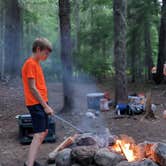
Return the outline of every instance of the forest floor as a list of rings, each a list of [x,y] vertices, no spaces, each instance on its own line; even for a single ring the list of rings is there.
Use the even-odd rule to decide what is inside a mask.
[[[75,84],[75,91],[70,95],[74,95],[75,101],[75,107],[72,111],[65,113],[58,113],[63,117],[79,127],[88,130],[90,129],[95,130],[94,127],[99,128],[105,126],[109,128],[112,134],[118,135],[119,134],[126,134],[133,137],[137,143],[145,141],[160,141],[166,143],[166,121],[163,117],[162,114],[166,107],[166,97],[163,92],[166,91],[166,85],[161,85],[157,86],[153,84],[144,84],[139,83],[135,84],[131,84],[129,87],[129,92],[131,93],[135,92],[140,93],[145,93],[150,87],[152,90],[152,99],[153,103],[157,105],[157,110],[155,114],[158,119],[147,121],[149,120],[140,121],[143,115],[132,116],[128,118],[116,119],[112,119],[112,111],[100,113],[99,117],[94,120],[90,119],[85,116],[86,110],[87,112],[86,94],[94,92],[103,92],[106,90],[113,94],[113,87],[109,84],[110,83],[106,81],[101,84],[95,85],[91,83],[86,83]],[[20,145],[18,138],[18,128],[17,119],[14,117],[19,114],[24,114],[29,113],[24,105],[23,91],[21,81],[16,80],[11,82],[7,84],[0,83],[0,166],[22,166],[24,161],[26,160],[29,147],[29,145]],[[63,140],[68,136],[73,135],[75,131],[61,122],[57,121],[56,124],[56,129],[57,141],[54,143],[46,143],[42,144],[38,157],[38,161],[43,164],[46,162],[49,151],[50,152]],[[63,100],[62,85],[59,83],[48,83],[49,98],[49,102],[52,107],[57,111],[61,110],[63,105],[62,98]]]

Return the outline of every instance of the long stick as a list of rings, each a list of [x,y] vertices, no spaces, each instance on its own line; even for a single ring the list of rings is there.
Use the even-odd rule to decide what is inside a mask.
[[[60,117],[54,114],[53,117],[67,124],[76,130],[80,132],[78,133],[84,133],[84,131],[75,126],[71,123]]]

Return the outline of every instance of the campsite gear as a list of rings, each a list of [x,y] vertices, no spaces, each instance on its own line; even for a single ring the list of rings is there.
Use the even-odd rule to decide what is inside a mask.
[[[18,120],[19,132],[19,140],[21,144],[30,144],[33,138],[33,133],[32,122],[31,115],[29,114],[25,114],[23,115],[17,115],[16,118]],[[49,121],[48,134],[45,139],[44,142],[54,142],[56,141],[55,130],[55,121],[53,121],[49,116]]]
[[[100,99],[100,110],[103,111],[108,111],[109,109],[109,103],[108,99],[104,98],[102,99]]]
[[[144,105],[146,101],[145,96],[141,95],[139,96],[129,96],[128,95],[129,103],[140,104]]]
[[[156,112],[157,108],[155,104],[151,104],[151,109],[153,112],[154,114]]]
[[[141,114],[145,109],[144,110],[144,105],[140,104],[136,104],[133,103],[129,104],[129,109],[131,114]]]
[[[145,111],[145,107],[146,99],[144,95],[142,94],[137,95],[139,96],[128,96],[129,102],[128,106],[129,104],[130,113],[133,114],[140,114]]]
[[[129,110],[130,112],[128,104],[120,103],[118,105],[117,103],[116,110],[116,114],[119,115],[130,114]]]
[[[85,115],[89,118],[95,119],[96,117],[94,113],[88,111],[88,112],[85,113]]]
[[[62,118],[57,115],[54,114],[53,117],[54,118],[59,120],[65,123],[71,127],[76,130],[80,133],[84,133],[84,131],[75,126],[71,123]]]
[[[104,93],[90,93],[88,94],[87,95],[87,101],[88,109],[91,109],[100,110],[100,99],[104,98]]]

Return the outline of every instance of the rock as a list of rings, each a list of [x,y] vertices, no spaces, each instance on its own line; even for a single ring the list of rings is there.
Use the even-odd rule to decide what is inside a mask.
[[[71,164],[71,149],[67,148],[57,153],[57,155],[55,157],[55,162],[56,166],[70,166]]]
[[[74,163],[76,164],[72,164],[71,166],[79,166],[81,165]]]
[[[144,159],[146,160],[132,162],[124,161],[123,161],[116,165],[117,166],[159,166],[151,160],[149,159]]]
[[[100,133],[96,134],[90,133],[86,133],[79,135],[75,141],[76,145],[79,146],[86,146],[93,145],[97,146],[101,148],[108,147],[108,145],[112,145],[115,144],[116,140],[117,140],[117,136],[111,135],[108,128],[106,128]]]
[[[95,158],[95,162],[97,165],[104,166],[114,166],[123,160],[125,160],[125,159],[122,155],[112,152],[110,152],[107,148],[103,148],[99,150],[96,154],[94,160]]]
[[[81,165],[82,166],[86,166],[92,164],[94,160],[95,153],[97,152],[98,148],[99,147],[93,146],[78,146],[74,148],[73,149],[71,153],[72,161],[72,163],[77,163]]]
[[[54,163],[55,161],[55,156],[59,153],[57,152],[51,152],[50,154],[49,152],[48,159],[48,163]]]
[[[96,117],[94,113],[90,112],[86,112],[86,114],[85,115],[89,118],[95,119]]]
[[[145,158],[149,158],[152,154],[151,147],[152,149],[152,145],[153,146],[157,143],[146,141],[145,142],[138,144],[136,148],[137,150],[137,160],[141,160]]]
[[[111,146],[115,144],[117,139],[118,139],[118,137],[114,135],[109,135],[108,139],[108,143],[110,147]]]
[[[152,160],[159,164],[161,166],[166,166],[166,144],[162,143],[158,143],[156,144],[151,147],[152,155],[151,156]]]
[[[81,146],[82,146],[97,145],[97,141],[96,140],[95,135],[94,135],[91,133],[84,133],[86,134],[82,134],[76,139],[75,143],[76,141],[76,145]]]

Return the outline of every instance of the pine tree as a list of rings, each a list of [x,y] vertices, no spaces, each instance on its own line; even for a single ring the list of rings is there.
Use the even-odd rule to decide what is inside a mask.
[[[127,101],[127,87],[126,70],[126,11],[127,1],[125,0],[114,0],[114,49],[115,67],[115,103]]]

